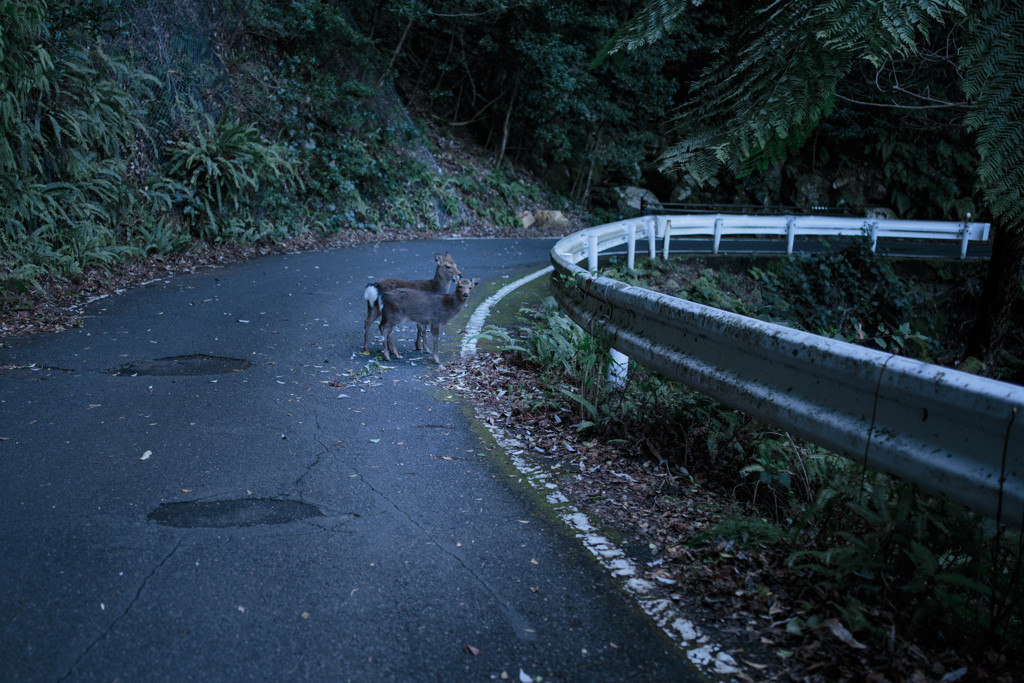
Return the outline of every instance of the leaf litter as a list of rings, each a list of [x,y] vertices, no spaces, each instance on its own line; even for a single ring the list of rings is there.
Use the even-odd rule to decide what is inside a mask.
[[[810,628],[793,629],[805,616],[826,611],[828,596],[786,565],[787,554],[767,544],[749,544],[741,549],[723,538],[700,544],[694,541],[729,515],[734,503],[681,468],[670,469],[653,442],[601,442],[576,429],[573,413],[529,402],[523,392],[509,391],[509,387],[542,386],[538,372],[511,362],[499,355],[483,353],[446,366],[437,381],[455,390],[475,406],[477,418],[498,436],[508,455],[545,469],[561,494],[599,529],[608,530],[637,570],[628,583],[644,586],[644,599],[669,605],[685,617],[663,626],[715,642],[722,650],[708,655],[708,667],[737,681],[800,681],[806,683],[861,680],[896,681],[989,680],[1008,683],[1016,679],[1010,662],[996,653],[932,651],[912,633],[903,633],[886,647],[855,637],[838,619],[827,619]]]

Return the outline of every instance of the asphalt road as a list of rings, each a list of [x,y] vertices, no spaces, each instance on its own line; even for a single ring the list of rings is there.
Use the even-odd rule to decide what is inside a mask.
[[[136,681],[189,680],[474,681],[526,676],[543,681],[697,681],[685,658],[554,517],[472,420],[471,410],[446,390],[428,356],[411,352],[414,329],[407,324],[396,340],[406,357],[377,368],[362,354],[363,285],[378,276],[429,278],[435,251],[451,251],[464,274],[482,279],[469,308],[510,280],[547,265],[552,241],[470,240],[387,244],[272,257],[173,278],[90,304],[83,327],[60,333],[2,340],[0,359],[0,679],[13,681],[104,680]],[[467,310],[448,325],[441,352],[442,363],[459,355],[455,331],[465,324]]]

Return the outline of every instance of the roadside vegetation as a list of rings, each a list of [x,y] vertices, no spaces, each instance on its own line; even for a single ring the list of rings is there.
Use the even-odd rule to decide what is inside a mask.
[[[426,121],[415,122],[386,83],[371,42],[352,24],[345,7],[328,2],[224,4],[22,0],[1,3],[5,24],[0,40],[0,218],[0,313],[30,309],[63,285],[185,254],[201,255],[212,250],[334,238],[336,243],[398,237],[417,238],[484,224],[499,232],[518,224],[517,214],[541,196],[536,185],[500,169],[453,162]],[[546,208],[562,208],[556,197]]]
[[[914,487],[824,451],[632,364],[626,386],[613,390],[605,380],[607,350],[549,303],[522,310],[518,325],[487,331],[503,350],[502,357],[533,380],[518,380],[509,415],[528,414],[533,425],[556,416],[586,441],[610,445],[595,462],[641,481],[649,473],[662,477],[657,486],[616,483],[588,490],[577,502],[602,523],[626,529],[624,545],[657,549],[639,559],[655,561],[671,579],[712,600],[732,601],[743,615],[772,615],[749,626],[745,642],[760,640],[769,648],[771,667],[781,679],[833,680],[868,671],[888,679],[937,680],[966,666],[967,681],[1006,673],[1024,633],[1024,603],[1021,535],[964,509],[920,492]],[[633,272],[613,263],[602,274],[715,307],[934,362],[984,369],[977,360],[963,358],[968,315],[982,277],[977,267],[921,263],[901,267],[872,253],[867,242],[856,241],[820,255],[787,259],[700,259],[640,261]],[[673,513],[691,520],[680,534],[679,524],[649,528],[650,519],[671,519]],[[639,512],[633,517],[608,512],[628,498]],[[1006,350],[1007,363],[992,374],[1015,375],[1018,361]],[[708,581],[717,575],[734,575],[736,581]],[[704,501],[704,513],[693,512],[694,500]]]
[[[0,130],[0,314],[44,301],[56,286],[150,261],[232,247],[332,240],[337,243],[386,238],[413,238],[451,232],[479,234],[523,233],[518,214],[529,207],[557,210],[596,224],[634,212],[623,199],[623,188],[638,185],[665,201],[710,202],[737,205],[825,205],[852,211],[881,206],[901,216],[961,220],[967,210],[985,220],[970,178],[978,157],[973,140],[945,122],[943,110],[905,110],[855,104],[870,99],[870,85],[851,83],[834,115],[820,124],[812,144],[758,174],[719,173],[708,184],[658,170],[658,157],[677,140],[667,122],[733,29],[729,3],[698,3],[674,22],[677,42],[653,41],[626,59],[593,60],[642,4],[639,0],[588,2],[449,0],[440,3],[400,0],[370,3],[235,1],[7,0],[0,44]],[[915,67],[913,86],[943,93],[951,88],[947,61]],[[463,164],[455,139],[477,147],[479,163]]]

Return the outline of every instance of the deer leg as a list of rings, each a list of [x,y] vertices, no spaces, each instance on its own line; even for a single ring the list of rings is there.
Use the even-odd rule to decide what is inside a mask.
[[[431,332],[433,336],[434,340],[433,358],[435,363],[439,363],[439,347],[440,329],[440,325],[431,324]]]
[[[385,345],[385,356],[388,361],[390,359],[387,353],[387,348],[397,358],[402,358],[401,354],[397,350],[393,337],[394,329],[397,325],[389,325],[384,341]]]
[[[388,337],[388,342],[390,346],[392,352],[396,358],[402,358],[401,354],[398,352],[393,339],[393,337],[390,333]]]
[[[368,340],[370,327],[377,318],[380,317],[381,313],[380,309],[374,304],[367,302],[367,316],[364,325],[364,339],[363,352],[368,351]]]
[[[378,329],[383,337],[383,354],[386,360],[390,361],[389,348],[389,343],[391,340],[391,336],[394,326],[388,322],[382,321]]]
[[[426,326],[417,323],[417,332],[415,344],[415,350],[420,351],[420,350],[427,351],[427,341],[425,337]]]

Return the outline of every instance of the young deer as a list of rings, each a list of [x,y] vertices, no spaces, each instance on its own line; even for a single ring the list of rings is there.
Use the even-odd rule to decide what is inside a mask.
[[[479,282],[478,277],[471,280],[463,278],[458,281],[454,293],[441,295],[414,289],[400,288],[381,291],[377,302],[382,313],[379,329],[384,338],[384,355],[386,360],[390,360],[389,349],[397,359],[401,357],[395,346],[392,335],[395,326],[407,320],[411,320],[419,325],[429,326],[434,339],[433,356],[435,363],[439,363],[439,341],[441,326],[446,323],[463,309],[467,303],[470,292]]]
[[[410,281],[393,278],[386,278],[370,284],[364,289],[364,298],[367,303],[367,316],[364,323],[364,339],[363,352],[368,351],[368,337],[371,324],[381,316],[381,309],[378,303],[378,299],[381,292],[392,289],[401,288],[433,292],[443,294],[449,293],[453,284],[459,280],[461,274],[448,251],[443,256],[439,253],[435,253],[436,267],[434,277],[430,280]],[[417,324],[416,350],[421,350],[421,343],[425,347],[425,330],[423,326]]]

